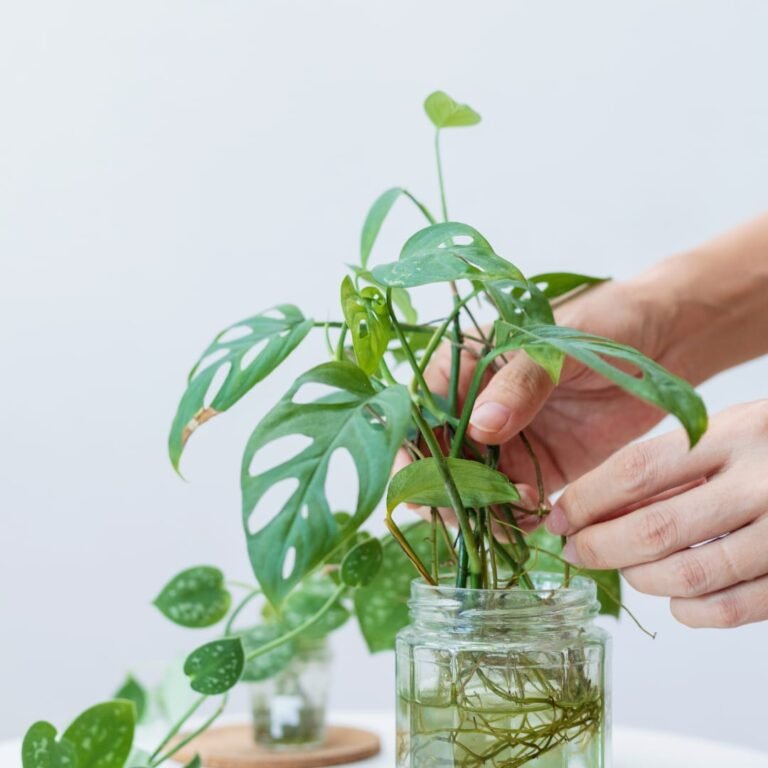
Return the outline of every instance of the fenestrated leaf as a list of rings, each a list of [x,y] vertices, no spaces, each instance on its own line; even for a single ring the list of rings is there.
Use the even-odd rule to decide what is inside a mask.
[[[519,500],[520,496],[516,488],[504,474],[476,461],[448,457],[446,460],[460,497],[465,507],[481,507]],[[413,462],[402,469],[391,480],[387,495],[387,507],[390,512],[399,504],[406,502],[432,507],[451,507],[451,502],[438,468],[437,461],[432,457]]]
[[[446,93],[442,91],[435,91],[428,96],[424,103],[424,109],[432,123],[439,129],[449,127],[462,127],[475,125],[481,121],[481,116],[474,110],[466,104],[459,104]]]
[[[372,653],[394,649],[396,634],[409,623],[408,601],[412,582],[416,573],[411,563],[396,540],[388,535],[383,542],[383,565],[369,585],[357,589],[354,593],[355,614],[369,649]],[[431,563],[432,547],[429,523],[419,522],[404,526],[401,531],[423,563]],[[449,557],[448,549],[442,537],[438,536],[438,559],[442,563]]]
[[[607,281],[611,278],[603,278],[574,273],[542,273],[529,278],[529,283],[534,283],[542,294],[548,299],[554,299],[576,290],[593,286]]]
[[[400,187],[395,187],[386,191],[375,200],[366,217],[361,234],[360,257],[360,262],[363,268],[367,267],[371,251],[385,219],[394,204],[405,191]]]
[[[239,681],[245,662],[243,645],[240,637],[227,637],[210,642],[194,650],[187,658],[184,665],[184,672],[190,679],[190,687],[201,694],[212,695],[223,693],[233,687]]]
[[[703,402],[691,385],[632,348],[607,339],[562,326],[540,325],[519,326],[498,320],[496,337],[498,346],[513,345],[527,352],[531,350],[538,351],[548,347],[553,348],[575,359],[611,381],[629,393],[675,416],[681,423],[687,432],[691,446],[695,445],[707,427],[707,413]],[[639,377],[619,368],[604,358],[610,358],[624,362],[639,370]]]
[[[275,318],[262,313],[234,324],[220,333],[208,347],[190,373],[187,388],[181,399],[171,429],[168,446],[172,464],[177,470],[183,449],[191,433],[201,424],[232,406],[260,381],[272,372],[298,345],[313,326],[313,321],[306,318],[296,306],[284,304],[267,311],[280,315]],[[210,402],[206,402],[209,390],[218,372],[223,369],[227,371],[221,387]]]
[[[370,538],[360,543],[348,552],[341,563],[340,576],[342,583],[353,588],[364,586],[370,583],[376,575],[381,567],[383,559],[382,545],[378,539]]]
[[[133,702],[136,712],[136,722],[140,722],[143,718],[147,710],[148,694],[146,690],[132,675],[129,675],[124,682],[114,695],[114,699],[121,699]]]
[[[117,700],[98,704],[81,713],[64,732],[62,739],[72,744],[75,750],[77,768],[122,768],[130,754],[134,735],[135,721],[135,709],[132,702]]]
[[[22,744],[22,762],[23,768],[77,768],[75,747],[69,742],[56,740],[57,731],[53,725],[44,721],[39,721],[30,726],[25,735]]]
[[[272,650],[254,657],[246,662],[240,679],[247,682],[257,682],[274,676],[287,667],[295,654],[295,643],[289,640],[279,645]],[[288,627],[278,623],[264,623],[242,631],[238,633],[242,641],[244,650],[246,656],[252,652],[283,635],[288,631]]]
[[[353,346],[358,365],[369,375],[376,371],[383,356],[393,332],[385,298],[377,287],[369,286],[357,291],[350,277],[346,276],[341,284],[341,303],[345,321],[349,327],[353,342]]]
[[[157,608],[168,618],[175,623],[190,628],[199,628],[211,626],[223,618],[228,611],[231,604],[231,595],[224,585],[224,575],[219,569],[211,566],[197,566],[185,570],[173,577],[154,601]]]
[[[563,574],[565,565],[562,559],[562,545],[560,537],[549,533],[543,525],[526,536],[531,552],[529,559],[525,566],[526,570]],[[600,603],[600,613],[618,617],[621,610],[621,581],[619,572],[615,570],[596,570],[579,568],[575,571],[581,576],[585,576],[594,580],[597,586],[597,596]]]
[[[511,263],[496,254],[486,239],[476,230],[468,225],[456,222],[448,222],[432,225],[414,234],[405,244],[397,262],[379,265],[373,268],[372,275],[377,282],[388,287],[411,287],[433,283],[466,279],[476,282],[499,280],[524,280],[522,273]]]
[[[399,310],[403,320],[407,323],[412,324],[416,324],[418,317],[418,313],[412,302],[409,292],[404,288],[391,288],[391,294],[393,303]],[[370,270],[359,267],[355,265],[349,265],[352,270],[358,279],[362,280],[374,285],[380,285],[376,280]]]
[[[351,363],[342,361],[320,365],[299,377],[281,401],[260,423],[250,438],[244,457],[241,478],[243,497],[243,517],[252,568],[267,598],[276,605],[327,555],[366,520],[383,494],[388,473],[410,422],[410,397],[405,387],[396,385],[377,392],[362,370]],[[349,522],[341,528],[332,514],[325,490],[326,475],[332,455],[339,450],[346,450],[355,464],[359,490],[357,505]],[[288,460],[261,473],[251,475],[251,465],[255,455],[272,441],[289,435],[303,435],[313,440],[309,446]],[[262,520],[250,520],[260,500],[275,484],[286,479],[295,479],[298,483],[296,490],[278,511],[270,509],[261,529],[252,533]],[[293,402],[294,395],[306,384],[322,384],[337,390],[330,395],[306,404]]]

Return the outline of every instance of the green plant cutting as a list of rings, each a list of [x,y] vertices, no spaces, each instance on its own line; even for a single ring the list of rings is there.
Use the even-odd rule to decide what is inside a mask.
[[[330,360],[302,373],[256,426],[246,446],[241,467],[242,519],[250,565],[275,618],[272,629],[258,640],[228,633],[191,651],[184,668],[201,707],[206,697],[224,697],[249,669],[328,620],[342,600],[351,599],[371,648],[392,647],[385,625],[402,626],[405,608],[390,592],[395,548],[410,561],[423,587],[456,595],[450,615],[464,618],[488,595],[533,600],[546,628],[557,623],[561,602],[595,576],[602,610],[616,613],[620,602],[618,573],[585,573],[562,560],[562,542],[540,530],[529,535],[521,522],[544,518],[549,510],[537,456],[523,431],[519,435],[539,481],[537,503],[526,506],[515,483],[497,469],[499,448],[474,444],[465,435],[484,376],[513,355],[528,355],[557,384],[567,356],[624,390],[679,419],[693,447],[707,427],[707,412],[694,388],[633,348],[556,323],[553,309],[603,280],[577,273],[549,272],[527,276],[474,227],[449,218],[441,149],[444,131],[479,124],[479,113],[438,90],[425,100],[425,111],[434,129],[440,216],[404,187],[390,188],[373,203],[363,225],[359,257],[339,286],[340,313],[335,321],[313,320],[292,304],[282,304],[229,326],[213,340],[192,370],[169,434],[169,454],[177,471],[186,442],[198,427],[234,406],[314,333],[327,344]],[[500,651],[487,644],[474,653],[470,675],[442,668],[433,686],[448,693],[432,708],[408,691],[398,691],[398,706],[408,713],[407,733],[398,733],[398,766],[603,766],[589,741],[605,725],[604,695],[586,671],[588,648],[569,648],[555,673],[546,672],[534,654],[504,651],[503,676],[493,677]],[[113,700],[80,716],[97,720],[103,738],[84,748],[78,719],[56,742],[52,725],[34,725],[25,739],[25,768],[59,764],[81,768],[121,768],[127,758],[133,724],[130,704]],[[397,260],[372,264],[373,251],[381,228],[399,199],[416,207],[425,224],[404,243]],[[335,514],[326,491],[327,471],[336,452],[346,452],[354,464],[359,489],[356,504],[345,516]],[[210,573],[208,604],[162,610],[195,621],[223,618],[231,607],[219,574]],[[321,572],[333,583],[325,598],[297,619],[287,620],[297,590]],[[447,306],[439,319],[420,322],[413,289],[444,283]],[[450,345],[451,367],[447,398],[429,389],[424,374],[438,347]],[[360,531],[383,499],[391,538],[385,543]],[[429,520],[415,530],[397,523],[395,515],[405,503],[426,507]],[[183,719],[140,768],[153,768],[174,751],[166,747],[187,723]],[[270,446],[289,436],[302,445],[287,459],[270,461]],[[286,502],[265,510],[260,501],[279,483],[290,490]],[[460,403],[458,383],[469,358],[474,366],[466,397]],[[403,450],[411,461],[392,476],[396,455]],[[477,321],[478,308],[493,315],[491,323]],[[94,757],[94,743],[110,749]]]

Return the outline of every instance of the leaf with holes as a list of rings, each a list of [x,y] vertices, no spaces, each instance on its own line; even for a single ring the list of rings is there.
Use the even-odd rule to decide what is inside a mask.
[[[435,91],[428,96],[424,103],[424,109],[429,118],[436,128],[461,127],[473,126],[481,121],[481,116],[474,110],[466,104],[459,104],[446,93],[442,91]]]
[[[354,588],[365,586],[371,582],[381,567],[383,559],[382,543],[375,537],[362,542],[353,548],[344,558],[341,565],[340,574],[341,582],[347,586]]]
[[[627,392],[675,416],[686,430],[691,446],[695,445],[707,427],[707,413],[703,401],[690,384],[670,372],[635,349],[607,339],[562,326],[538,325],[519,326],[503,321],[496,321],[496,342],[498,347],[519,348],[527,352],[531,350],[538,352],[547,348],[552,348],[577,360],[582,364],[608,379]],[[605,358],[619,361],[639,370],[639,377],[618,367]]]
[[[376,371],[386,350],[393,331],[387,308],[386,300],[378,288],[372,286],[366,287],[358,292],[349,276],[343,279],[341,287],[341,302],[343,314],[352,336],[354,352],[359,366],[369,375]]]
[[[395,385],[378,392],[362,370],[351,363],[343,361],[320,365],[299,377],[281,401],[259,424],[248,442],[242,465],[243,518],[251,564],[264,593],[276,605],[312,570],[367,519],[384,492],[389,468],[408,428],[410,420],[410,398],[406,387]],[[346,451],[354,463],[358,479],[358,499],[350,522],[340,527],[331,511],[325,487],[330,460],[336,451]],[[288,460],[261,473],[251,469],[255,458],[261,451],[268,455],[270,442],[289,435],[302,435],[312,440],[310,445]],[[290,481],[297,487],[279,510],[269,509],[264,516],[256,508],[263,496],[277,484]],[[305,404],[293,402],[302,387],[315,384],[324,385],[333,390],[331,394]]]
[[[130,674],[126,679],[123,684],[114,695],[115,699],[131,701],[134,705],[136,712],[136,721],[139,722],[143,719],[147,711],[148,698],[148,694],[145,688]]]
[[[406,323],[415,324],[418,318],[418,313],[414,306],[409,293],[405,288],[391,288],[392,301],[400,311],[402,318]],[[380,287],[385,287],[379,285],[373,276],[372,271],[353,265],[348,265],[358,279]]]
[[[224,585],[224,575],[219,569],[211,566],[198,566],[181,571],[166,585],[154,601],[154,605],[168,618],[175,623],[185,627],[194,628],[208,627],[220,621],[227,613],[231,604],[231,595]]]
[[[279,366],[304,338],[313,326],[313,321],[305,317],[296,306],[285,304],[232,325],[217,336],[205,351],[190,373],[187,388],[181,399],[169,435],[169,454],[174,468],[178,471],[182,451],[191,433],[201,424],[232,406],[258,383]],[[220,388],[216,389],[217,382],[223,379]],[[268,316],[273,312],[277,317]]]
[[[294,641],[287,641],[271,650],[246,661],[241,678],[244,682],[256,682],[273,677],[287,667],[293,658],[296,650]],[[241,639],[246,657],[252,652],[283,635],[289,630],[282,624],[274,624],[261,624],[239,632],[238,635]]]
[[[184,665],[184,672],[190,679],[190,685],[194,691],[207,695],[213,695],[223,693],[233,687],[238,681],[243,671],[245,661],[243,645],[239,637],[229,637],[210,642],[194,650],[187,658]]]
[[[564,570],[564,563],[562,559],[562,545],[561,538],[550,533],[543,525],[525,537],[532,552],[524,568],[530,571],[539,571],[562,574]],[[597,596],[600,603],[600,613],[616,617],[620,615],[622,595],[620,573],[616,570],[595,570],[579,568],[573,568],[576,574],[590,578],[595,581],[597,588]]]
[[[75,747],[69,742],[56,740],[57,731],[53,725],[44,721],[39,721],[30,726],[25,735],[22,744],[22,768],[77,768]]]
[[[383,540],[383,561],[382,566],[372,581],[366,586],[358,588],[354,593],[355,614],[369,649],[373,653],[394,649],[396,634],[409,623],[408,601],[415,573],[411,563],[396,540],[390,535]],[[401,531],[423,563],[429,563],[432,556],[432,543],[429,523],[419,522],[404,526]],[[438,558],[441,564],[449,559],[449,551],[443,538],[438,536]]]
[[[405,243],[398,261],[373,267],[372,274],[375,280],[386,287],[413,287],[428,284],[466,279],[476,282],[503,280],[525,280],[517,267],[496,254],[488,241],[475,228],[456,222],[448,222],[433,225],[419,231]]]
[[[475,508],[519,500],[520,496],[516,488],[504,474],[476,461],[454,458],[446,458],[447,463],[463,504],[467,507]],[[391,480],[387,495],[387,507],[390,512],[400,504],[405,502],[432,507],[451,507],[451,501],[440,474],[437,462],[433,457],[415,461],[400,470]]]
[[[529,277],[529,283],[533,283],[546,298],[551,300],[573,292],[595,286],[609,280],[611,278],[603,278],[574,273],[543,273]],[[517,289],[521,294],[523,289]]]
[[[122,768],[130,754],[134,735],[135,721],[135,708],[132,702],[116,700],[103,703],[90,708],[79,715],[63,734],[62,739],[72,744],[75,749],[77,768]]]

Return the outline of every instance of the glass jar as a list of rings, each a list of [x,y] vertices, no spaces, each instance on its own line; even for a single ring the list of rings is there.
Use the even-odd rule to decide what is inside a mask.
[[[566,588],[559,574],[531,574],[535,589],[472,590],[414,582],[410,601],[411,623],[397,637],[397,768],[465,768],[489,766],[496,768],[605,768],[609,766],[610,703],[609,635],[592,623],[599,609],[594,581],[576,576]]]
[[[330,676],[331,652],[325,639],[300,641],[297,645],[295,654],[286,667],[272,677],[250,684],[254,737],[257,743],[271,749],[310,749],[323,743],[326,735],[326,707]]]

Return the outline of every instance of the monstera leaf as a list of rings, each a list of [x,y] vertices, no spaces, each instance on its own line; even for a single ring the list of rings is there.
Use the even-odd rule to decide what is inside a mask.
[[[456,222],[448,222],[433,225],[419,231],[408,240],[401,251],[399,261],[374,267],[372,274],[376,281],[388,287],[412,287],[433,283],[466,279],[483,282],[501,280],[525,281],[522,273],[512,264],[496,254],[487,240],[475,228]]]
[[[691,446],[695,445],[707,427],[707,413],[703,402],[691,385],[668,371],[635,349],[607,339],[562,326],[544,325],[515,325],[499,320],[496,325],[496,339],[499,346],[516,347],[535,354],[547,349],[554,349],[577,360],[616,384],[629,393],[675,416],[686,430]],[[618,367],[606,358],[628,363],[639,370],[641,376],[636,376]]]
[[[272,372],[298,345],[313,326],[313,321],[304,317],[297,307],[285,304],[271,310],[277,317],[262,313],[235,324],[221,332],[205,351],[189,375],[187,388],[179,404],[169,437],[169,454],[173,465],[177,472],[183,449],[191,433],[201,424],[232,406],[256,384]],[[221,371],[226,371],[222,385],[209,404],[206,397],[215,377]]]
[[[251,564],[264,593],[273,604],[279,604],[292,588],[368,517],[384,492],[389,468],[408,428],[410,417],[410,398],[405,386],[395,385],[378,392],[360,368],[347,361],[322,364],[302,375],[280,402],[259,424],[248,442],[242,468],[243,517]],[[356,507],[350,519],[343,527],[339,525],[330,508],[325,489],[326,478],[331,457],[338,450],[346,450],[355,464],[359,490]],[[311,439],[311,444],[289,460],[260,473],[252,474],[251,465],[258,451],[268,450],[271,442],[290,435],[302,435]],[[297,488],[278,511],[270,509],[263,519],[251,519],[260,500],[275,484],[285,480],[295,480]],[[331,394],[306,404],[294,402],[294,396],[306,384],[325,385],[333,390]]]
[[[481,121],[481,117],[477,112],[467,105],[458,103],[446,93],[442,91],[435,91],[428,96],[424,103],[424,108],[429,118],[437,129],[452,127],[463,127],[475,125]]]
[[[577,273],[542,273],[529,278],[528,282],[534,284],[547,299],[554,299],[580,289],[584,289],[607,281],[610,278],[600,278]]]

